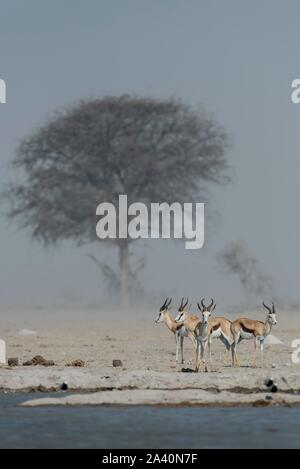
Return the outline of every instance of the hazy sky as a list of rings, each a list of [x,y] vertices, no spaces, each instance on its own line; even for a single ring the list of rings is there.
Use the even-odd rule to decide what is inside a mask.
[[[111,94],[134,93],[156,97],[179,97],[191,104],[203,103],[229,131],[232,137],[232,148],[228,154],[234,173],[233,184],[224,188],[212,187],[205,210],[216,219],[215,226],[206,232],[206,247],[196,252],[186,252],[183,245],[174,245],[165,241],[147,243],[150,260],[145,275],[149,291],[158,295],[168,292],[178,295],[188,294],[192,297],[214,295],[221,306],[240,300],[240,287],[237,279],[217,271],[215,255],[228,240],[243,239],[259,258],[265,271],[274,275],[278,296],[298,299],[300,264],[298,241],[300,228],[298,209],[299,192],[300,106],[290,103],[291,81],[300,77],[299,47],[300,41],[300,1],[180,0],[53,0],[49,2],[37,0],[0,0],[0,77],[6,80],[8,93],[6,105],[0,105],[1,184],[8,179],[7,166],[20,139],[42,122],[51,110],[81,98]],[[90,305],[101,297],[101,277],[85,255],[90,249],[81,249],[65,243],[59,250],[44,250],[41,246],[31,243],[25,232],[18,232],[1,215],[0,222],[1,258],[0,275],[0,305]],[[108,258],[111,254],[102,243],[98,252]]]

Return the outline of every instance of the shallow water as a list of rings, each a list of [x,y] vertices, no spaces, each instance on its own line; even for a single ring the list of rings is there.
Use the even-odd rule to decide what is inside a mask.
[[[204,448],[300,448],[300,408],[275,407],[263,408],[178,408],[167,408],[143,406],[133,407],[59,407],[25,408],[17,407],[18,403],[28,399],[28,395],[0,395],[0,448],[7,448]]]

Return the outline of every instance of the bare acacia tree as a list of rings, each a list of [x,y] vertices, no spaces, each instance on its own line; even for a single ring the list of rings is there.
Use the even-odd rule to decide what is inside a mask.
[[[228,243],[217,257],[222,268],[226,271],[238,276],[244,291],[247,306],[249,306],[255,297],[255,301],[257,301],[257,297],[262,297],[265,295],[271,295],[273,288],[273,284],[272,277],[262,272],[259,262],[256,258],[250,251],[245,243],[240,241],[234,241]]]
[[[227,181],[225,152],[227,147],[227,135],[220,125],[203,111],[195,110],[178,100],[157,100],[125,95],[85,101],[57,112],[42,126],[20,144],[12,163],[13,167],[20,170],[22,176],[7,186],[3,197],[9,201],[8,216],[18,221],[21,228],[28,229],[33,239],[40,241],[47,245],[55,244],[63,240],[72,240],[79,244],[100,242],[95,233],[96,219],[95,211],[98,204],[105,201],[117,204],[119,194],[127,194],[128,202],[141,201],[148,205],[153,202],[195,201],[207,183],[219,183]],[[108,280],[120,289],[122,302],[127,302],[130,285],[136,284],[137,276],[130,264],[131,239],[106,240],[118,249],[119,267],[118,273],[96,257],[92,257]]]

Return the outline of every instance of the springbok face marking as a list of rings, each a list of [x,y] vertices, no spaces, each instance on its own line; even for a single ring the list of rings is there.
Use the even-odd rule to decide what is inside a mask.
[[[214,301],[211,297],[211,301],[210,305],[206,306],[204,303],[204,298],[202,298],[201,301],[201,306],[198,302],[197,304],[199,309],[202,313],[202,317],[204,325],[205,324],[207,324],[212,312],[215,310],[216,304],[214,304]]]
[[[160,323],[164,322],[164,317],[165,313],[169,310],[171,304],[172,298],[170,298],[170,301],[167,297],[164,303],[160,308],[159,313],[155,321],[155,323]]]
[[[272,302],[272,307],[267,306],[263,301],[263,305],[264,307],[267,311],[267,321],[271,323],[272,325],[276,325],[277,324],[277,320],[275,308],[274,302]]]
[[[160,311],[156,319],[155,320],[156,325],[158,323],[160,323],[164,321],[164,312],[162,312]]]
[[[183,312],[179,312],[177,316],[176,316],[174,320],[176,321],[174,322],[182,322],[186,320],[187,318],[187,312],[185,311],[181,311]]]
[[[187,318],[187,313],[185,310],[186,307],[188,303],[188,299],[184,304],[184,298],[182,298],[181,303],[178,309],[178,314],[175,318],[175,322],[181,322],[186,320]]]
[[[203,323],[206,324],[207,324],[210,316],[211,316],[211,312],[206,310],[207,311],[203,311],[202,313]]]

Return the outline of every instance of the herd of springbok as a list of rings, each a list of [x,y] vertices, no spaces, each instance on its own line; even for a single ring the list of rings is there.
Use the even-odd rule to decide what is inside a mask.
[[[165,323],[169,330],[175,335],[176,343],[176,362],[179,362],[179,350],[180,352],[180,363],[184,363],[183,352],[183,343],[184,337],[189,337],[193,343],[196,353],[195,371],[199,371],[200,365],[200,359],[206,371],[206,352],[208,346],[209,358],[209,362],[211,365],[211,340],[218,337],[225,346],[227,351],[231,351],[232,359],[232,366],[239,366],[237,358],[237,345],[244,339],[253,339],[254,345],[254,361],[253,366],[256,367],[256,351],[257,341],[260,345],[262,367],[264,364],[264,341],[277,321],[274,302],[270,308],[264,302],[262,303],[267,313],[265,322],[244,318],[239,318],[232,322],[224,317],[211,317],[212,312],[216,309],[216,305],[212,297],[210,303],[207,307],[202,298],[200,304],[197,303],[198,308],[202,314],[202,319],[195,315],[191,314],[190,310],[191,304],[188,308],[188,298],[186,302],[183,297],[181,303],[178,309],[178,314],[174,319],[170,311],[172,299],[167,298],[164,303],[160,308],[156,323]]]

